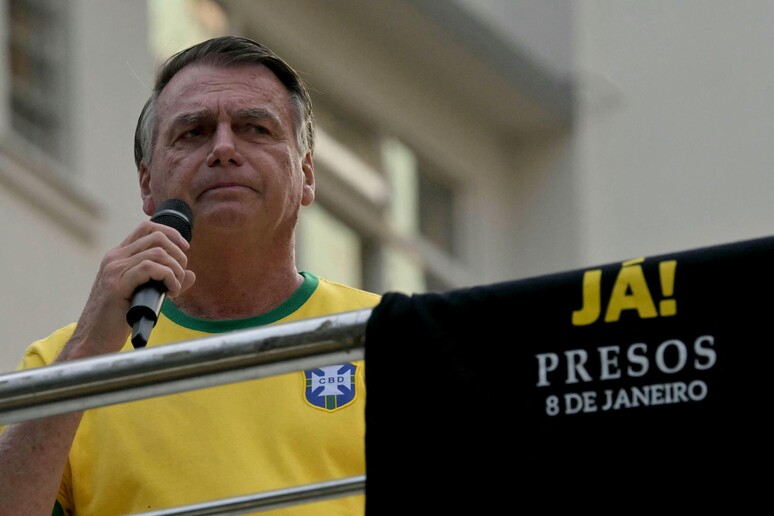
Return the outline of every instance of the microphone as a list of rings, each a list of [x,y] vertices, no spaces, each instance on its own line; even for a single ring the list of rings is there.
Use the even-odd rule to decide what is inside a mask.
[[[131,306],[127,312],[126,318],[128,323],[132,328],[131,341],[135,348],[140,348],[146,345],[152,329],[156,324],[161,307],[166,295],[167,288],[162,281],[152,280],[137,288],[133,295]],[[179,199],[168,199],[161,204],[150,220],[154,222],[174,228],[189,242],[191,241],[193,220],[192,210],[185,202]]]

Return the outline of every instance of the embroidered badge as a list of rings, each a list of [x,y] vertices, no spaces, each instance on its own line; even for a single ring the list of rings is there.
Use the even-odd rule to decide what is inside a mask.
[[[323,367],[304,371],[305,379],[305,396],[308,403],[323,410],[334,411],[349,405],[354,401],[356,393],[356,374],[357,366],[351,363]]]

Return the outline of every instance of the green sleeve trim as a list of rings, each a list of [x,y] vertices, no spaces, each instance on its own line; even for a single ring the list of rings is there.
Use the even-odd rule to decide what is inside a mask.
[[[296,311],[309,299],[316,289],[319,283],[319,277],[305,271],[301,271],[304,281],[300,287],[281,305],[268,313],[253,317],[240,319],[218,320],[208,320],[196,318],[184,313],[174,305],[171,299],[166,298],[163,303],[161,312],[170,320],[183,327],[208,333],[222,333],[237,330],[241,330],[270,324],[286,317]]]

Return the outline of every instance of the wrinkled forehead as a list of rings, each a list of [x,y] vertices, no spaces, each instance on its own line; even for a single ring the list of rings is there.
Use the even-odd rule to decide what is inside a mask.
[[[277,117],[292,122],[292,105],[289,91],[269,68],[258,64],[231,66],[224,66],[205,64],[193,64],[184,68],[173,77],[161,92],[158,99],[158,118],[160,123],[182,112],[209,110],[216,113],[249,108],[268,110],[275,113]]]

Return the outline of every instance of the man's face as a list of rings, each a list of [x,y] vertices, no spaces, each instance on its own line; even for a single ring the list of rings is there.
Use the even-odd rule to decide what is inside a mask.
[[[157,103],[157,133],[150,168],[141,167],[140,180],[144,211],[150,216],[164,200],[174,197],[182,199],[192,207],[195,219],[194,232],[204,237],[221,232],[239,232],[261,238],[290,238],[300,207],[311,203],[314,197],[314,178],[311,152],[300,156],[294,125],[294,114],[288,91],[268,68],[261,66],[222,67],[207,65],[190,65],[177,73],[162,92]]]

